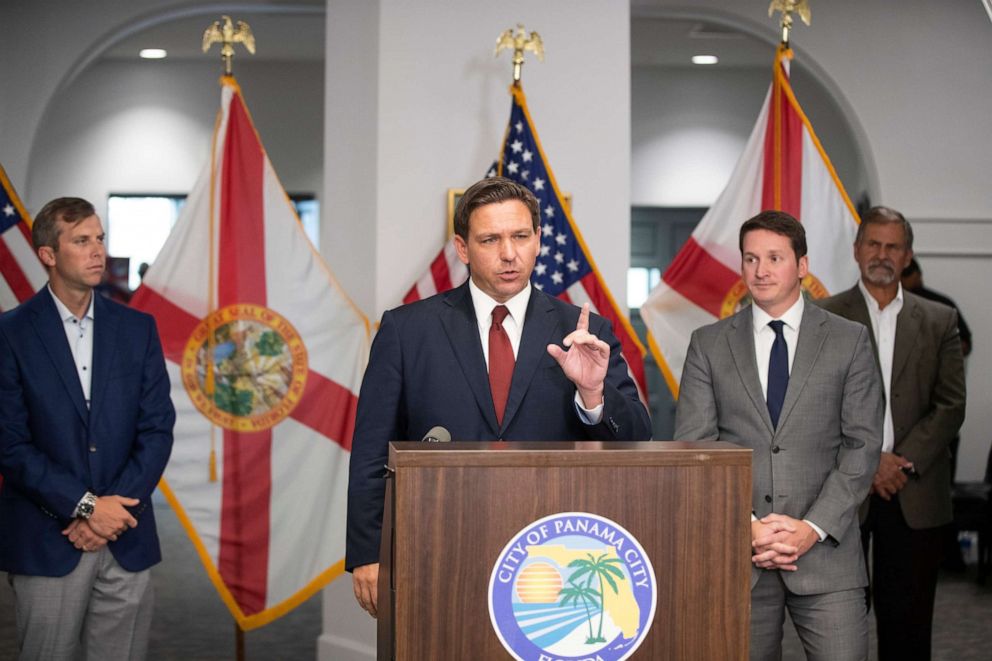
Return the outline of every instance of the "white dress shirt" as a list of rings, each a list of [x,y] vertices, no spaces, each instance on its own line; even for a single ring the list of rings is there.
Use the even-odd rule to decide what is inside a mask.
[[[896,297],[882,309],[874,297],[870,294],[861,280],[858,280],[858,286],[866,302],[877,350],[880,368],[882,374],[885,397],[885,407],[882,452],[892,452],[894,448],[894,430],[891,405],[891,383],[897,318],[904,304],[903,290],[899,283]]]
[[[520,292],[502,304],[496,301],[480,289],[470,278],[469,288],[477,319],[477,323],[487,371],[489,367],[489,331],[492,324],[492,310],[499,305],[505,305],[510,312],[503,321],[502,325],[509,338],[515,359],[517,358],[527,308],[532,291],[530,283]],[[580,418],[587,424],[597,424],[602,420],[603,404],[588,410],[576,390],[574,401]]]
[[[767,401],[768,372],[771,351],[776,335],[774,330],[767,324],[775,319],[756,305],[752,305],[752,315],[754,339],[758,373],[762,388],[762,392]],[[790,376],[798,340],[799,329],[804,311],[804,299],[801,294],[797,301],[782,315],[778,319],[784,322],[783,334],[788,350],[788,364]]]
[[[758,373],[763,395],[767,399],[768,374],[771,350],[777,333],[767,324],[775,319],[757,305],[752,305],[753,334]],[[788,366],[790,377],[798,342],[798,337],[805,305],[804,298],[801,293],[796,302],[784,313],[776,319],[783,321],[783,334],[788,350]],[[802,519],[812,527],[821,542],[827,537],[824,530],[810,520]],[[752,521],[757,519],[752,514]]]
[[[87,311],[82,318],[77,318],[55,294],[49,285],[48,290],[54,301],[63,324],[68,343],[77,371],[87,407],[90,403],[94,326],[94,300],[95,292],[91,292],[91,298]]]

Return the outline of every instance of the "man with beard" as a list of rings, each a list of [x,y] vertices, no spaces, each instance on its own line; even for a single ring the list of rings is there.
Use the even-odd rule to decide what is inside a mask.
[[[853,251],[861,272],[861,280],[850,290],[822,302],[826,309],[866,325],[871,330],[872,341],[886,394],[882,452],[869,499],[862,508],[862,540],[866,553],[871,543],[872,575],[871,587],[877,622],[880,661],[930,658],[933,605],[941,552],[941,527],[952,521],[949,445],[963,422],[965,410],[965,384],[962,352],[955,310],[903,290],[899,275],[912,259],[913,230],[901,213],[886,207],[874,207],[867,212],[857,233]]]

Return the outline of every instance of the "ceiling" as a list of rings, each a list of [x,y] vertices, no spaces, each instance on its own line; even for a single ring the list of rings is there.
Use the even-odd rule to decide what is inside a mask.
[[[699,21],[673,20],[635,17],[632,21],[631,38],[631,64],[636,67],[691,67],[691,56],[699,54],[717,55],[720,60],[718,67],[767,67],[773,60],[773,48],[768,44],[738,32]],[[322,61],[325,56],[325,19],[323,14],[295,14],[251,13],[233,17],[248,22],[255,37],[257,50],[252,59],[260,61]],[[202,15],[163,23],[126,38],[103,53],[102,57],[110,59],[136,59],[141,48],[165,48],[170,59],[193,60],[219,56],[219,46],[214,46],[210,56],[201,52],[202,34],[217,17]],[[241,47],[236,46],[239,54],[245,53]]]

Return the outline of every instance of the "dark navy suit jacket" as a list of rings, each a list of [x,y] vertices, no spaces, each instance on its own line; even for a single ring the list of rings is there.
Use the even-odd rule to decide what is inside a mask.
[[[346,561],[347,569],[378,561],[384,494],[383,470],[390,441],[419,440],[434,426],[445,426],[454,441],[517,441],[650,440],[650,421],[622,357],[619,343],[605,318],[591,314],[589,331],[610,345],[611,355],[605,386],[603,419],[598,425],[584,425],[574,407],[575,387],[546,349],[548,344],[561,342],[576,326],[580,309],[532,288],[502,426],[497,424],[474,306],[467,283],[455,289],[385,313],[372,347],[360,394],[350,467]]]
[[[170,456],[175,415],[163,355],[153,317],[95,295],[93,358],[89,410],[86,403],[61,319],[47,287],[20,306],[0,316],[0,472],[4,479],[0,492],[0,570],[27,575],[64,576],[77,566],[81,553],[60,533],[70,522],[77,503],[87,490],[97,495],[118,495],[140,499],[140,504],[130,510],[139,523],[108,545],[119,565],[130,571],[140,571],[158,562],[161,557],[150,498]]]

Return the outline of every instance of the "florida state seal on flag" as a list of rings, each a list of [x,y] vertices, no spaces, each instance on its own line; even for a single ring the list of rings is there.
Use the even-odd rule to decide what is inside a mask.
[[[161,486],[192,540],[213,583],[242,629],[257,628],[288,612],[343,571],[345,514],[348,468],[357,395],[368,354],[369,328],[366,317],[352,304],[308,240],[262,146],[233,77],[224,77],[210,163],[200,176],[176,226],[131,303],[156,317],[169,369],[177,415],[173,453]]]

